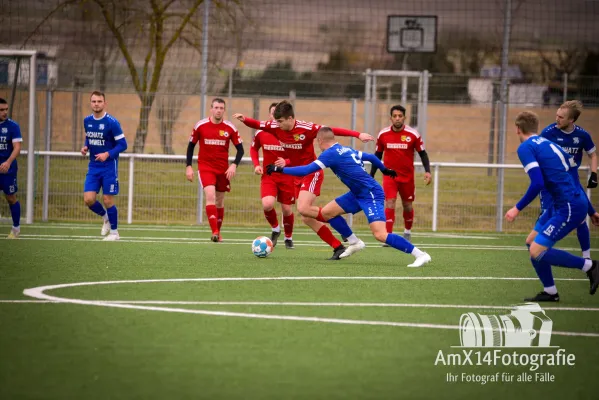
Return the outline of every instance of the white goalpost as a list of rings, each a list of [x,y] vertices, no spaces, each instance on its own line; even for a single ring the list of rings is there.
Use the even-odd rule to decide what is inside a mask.
[[[27,149],[27,173],[26,206],[26,215],[25,222],[29,224],[33,223],[34,201],[35,194],[34,189],[35,156],[34,152],[35,148],[35,131],[36,101],[36,89],[37,77],[36,75],[38,51],[33,50],[0,49],[0,56],[9,57],[16,57],[29,58],[29,71],[28,82],[29,104],[28,122]],[[19,76],[14,77],[18,82]],[[11,103],[9,106],[14,107]]]

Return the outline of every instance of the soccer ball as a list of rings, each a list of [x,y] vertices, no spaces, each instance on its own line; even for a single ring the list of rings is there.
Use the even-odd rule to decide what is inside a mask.
[[[260,236],[253,240],[252,245],[252,251],[254,255],[260,258],[264,258],[271,254],[274,248],[272,242],[270,238],[264,236]]]

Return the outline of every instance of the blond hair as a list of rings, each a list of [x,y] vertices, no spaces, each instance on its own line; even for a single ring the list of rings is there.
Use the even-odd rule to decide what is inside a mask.
[[[568,113],[569,119],[572,119],[574,123],[579,117],[582,111],[583,106],[581,102],[577,100],[571,100],[563,103],[559,108],[568,110]]]
[[[533,133],[537,133],[539,126],[539,120],[538,116],[534,113],[529,111],[523,111],[516,116],[515,124],[522,132],[526,134]]]

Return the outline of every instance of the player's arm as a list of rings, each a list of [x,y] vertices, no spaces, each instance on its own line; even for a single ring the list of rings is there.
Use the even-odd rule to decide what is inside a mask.
[[[236,152],[237,150],[236,155],[232,165],[238,166],[240,163],[245,153],[244,152],[243,144],[241,143],[237,143],[239,144],[235,144]]]
[[[518,155],[523,166],[530,179],[530,184],[525,194],[515,206],[506,213],[506,219],[511,222],[516,218],[520,211],[530,204],[539,194],[544,187],[544,181],[541,170],[538,163],[529,149],[521,146],[518,150]]]
[[[362,142],[366,142],[373,141],[374,139],[370,134],[366,133],[362,133],[355,131],[347,129],[336,127],[332,127],[331,129],[333,132],[335,136],[355,137],[362,141]]]
[[[372,164],[372,168],[376,173],[376,169],[380,169],[383,174],[389,176],[395,177],[398,174],[393,170],[388,168],[381,162],[382,152],[380,155],[376,154],[364,153],[360,152],[362,160],[368,161]],[[371,171],[371,177],[373,174]]]
[[[374,178],[375,175],[378,169],[379,169],[375,163],[371,163],[371,165],[370,176]],[[377,151],[374,153],[375,159],[376,157],[379,161],[382,160],[383,152],[384,151]]]
[[[272,127],[271,124],[272,121],[259,121],[249,117],[245,116],[242,114],[234,114],[233,117],[237,119],[243,123],[247,126],[254,129],[260,129],[270,133],[275,134],[277,128]]]
[[[16,137],[12,139],[13,149],[8,159],[4,162],[0,164],[0,173],[7,173],[12,163],[17,157],[20,153],[21,150],[22,138],[18,137]]]
[[[321,169],[325,169],[327,167],[320,160],[316,160],[311,163],[303,166],[291,167],[282,167],[271,164],[267,166],[267,174],[278,173],[283,173],[288,175],[297,176],[305,176],[315,172]]]
[[[427,152],[423,149],[422,151],[418,151],[419,155],[425,171],[425,176],[424,178],[427,185],[431,183],[431,178],[430,161]]]
[[[115,136],[115,147],[112,149],[108,151],[109,155],[109,157],[114,159],[116,157],[121,153],[127,150],[128,146],[125,137],[121,130],[121,133]]]
[[[598,166],[598,161],[597,152],[594,144],[591,149],[587,153],[590,159],[590,171],[591,171],[587,186],[587,188],[596,188],[598,185],[598,178],[597,174]],[[592,140],[591,143],[592,145]]]
[[[194,129],[191,134],[189,140],[187,148],[186,157],[186,179],[191,182],[193,182],[193,173],[194,175],[192,164],[193,157],[195,145],[199,140],[199,132]]]

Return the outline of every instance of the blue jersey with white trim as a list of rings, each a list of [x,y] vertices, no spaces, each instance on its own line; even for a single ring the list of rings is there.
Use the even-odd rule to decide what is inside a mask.
[[[578,169],[582,162],[584,152],[590,155],[596,151],[596,147],[590,134],[581,127],[576,126],[572,132],[566,132],[558,128],[554,122],[542,130],[540,136],[545,138],[558,145],[575,160],[576,166],[570,169],[570,173],[575,182],[579,183],[580,179],[578,173]],[[545,189],[540,194],[541,200],[541,207],[544,209],[550,208],[552,201],[551,195]]]
[[[0,163],[2,163],[9,159],[14,149],[13,143],[22,142],[22,138],[19,125],[14,120],[9,119],[0,122]],[[13,174],[17,172],[18,167],[16,158],[11,164],[6,174]]]
[[[533,168],[540,168],[543,177],[545,188],[552,197],[556,207],[560,207],[575,197],[579,196],[579,183],[574,181],[570,173],[570,169],[576,166],[574,159],[567,154],[561,147],[550,141],[534,134],[518,146],[518,156],[526,172]]]
[[[93,114],[84,119],[84,127],[86,135],[85,144],[88,146],[90,159],[89,168],[101,168],[113,164],[107,161],[118,160],[119,152],[111,152],[117,145],[117,141],[123,140],[126,143],[125,137],[118,121],[106,112],[102,118],[96,119]],[[105,152],[110,152],[110,157],[104,162],[96,161],[95,156]]]
[[[357,197],[368,194],[373,187],[380,187],[379,183],[366,172],[362,158],[362,152],[351,148],[343,146],[336,142],[333,146],[322,152],[315,162],[322,168],[330,168],[335,174]]]

